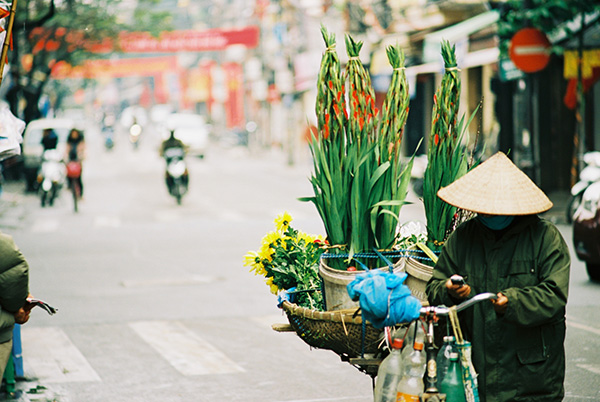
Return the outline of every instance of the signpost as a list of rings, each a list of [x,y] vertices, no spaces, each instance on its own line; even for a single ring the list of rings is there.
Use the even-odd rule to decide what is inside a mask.
[[[550,59],[550,43],[545,34],[539,30],[534,28],[525,28],[518,31],[513,37],[510,44],[509,53],[510,58],[518,69],[524,72],[529,73],[537,72],[544,69],[547,65]]]

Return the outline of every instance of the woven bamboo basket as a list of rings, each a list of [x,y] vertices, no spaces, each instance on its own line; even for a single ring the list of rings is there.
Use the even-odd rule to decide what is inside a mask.
[[[350,358],[362,356],[366,354],[376,354],[379,350],[379,345],[383,337],[383,330],[374,328],[371,324],[367,323],[363,326],[363,320],[356,308],[336,311],[322,311],[312,310],[284,301],[282,306],[294,331],[303,341],[312,347],[316,348],[332,350],[343,358]]]

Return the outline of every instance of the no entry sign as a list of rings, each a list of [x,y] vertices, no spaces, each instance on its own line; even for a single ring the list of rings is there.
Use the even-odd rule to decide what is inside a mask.
[[[537,29],[533,28],[525,28],[518,31],[511,40],[509,51],[509,56],[517,68],[525,72],[530,73],[540,71],[546,67],[550,59],[550,43],[544,33]]]

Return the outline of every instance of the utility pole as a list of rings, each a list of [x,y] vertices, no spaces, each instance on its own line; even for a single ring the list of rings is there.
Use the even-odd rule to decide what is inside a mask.
[[[571,187],[577,182],[579,173],[583,167],[583,155],[585,152],[585,108],[586,108],[583,90],[582,66],[583,60],[585,21],[585,13],[581,13],[581,25],[579,33],[579,38],[577,64],[577,75],[576,116],[576,129],[574,135],[574,142],[573,155],[571,169]]]

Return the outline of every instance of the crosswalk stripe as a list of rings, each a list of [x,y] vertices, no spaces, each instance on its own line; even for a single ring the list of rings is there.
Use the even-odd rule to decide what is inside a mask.
[[[94,220],[94,227],[101,227],[118,228],[121,226],[121,222],[120,218],[116,217],[106,216],[97,216]]]
[[[588,326],[589,325],[582,324],[574,321],[570,319],[567,319],[567,326],[573,327],[579,329],[587,331],[597,335],[600,335],[600,329]]]
[[[32,232],[41,233],[48,233],[55,232],[59,229],[60,224],[58,219],[40,219],[33,224],[32,228]]]
[[[596,374],[600,375],[600,365],[588,364],[578,364],[577,367],[587,370],[595,374]]]
[[[179,322],[156,321],[130,322],[130,327],[145,341],[167,360],[177,370],[184,375],[225,374],[225,373],[244,372],[245,370],[239,366],[222,353]]]
[[[55,327],[32,327],[24,326],[21,330],[21,334],[24,353],[24,369],[33,371],[34,376],[40,380],[49,383],[72,382],[101,381],[100,377],[89,364],[86,359],[63,331]]]

